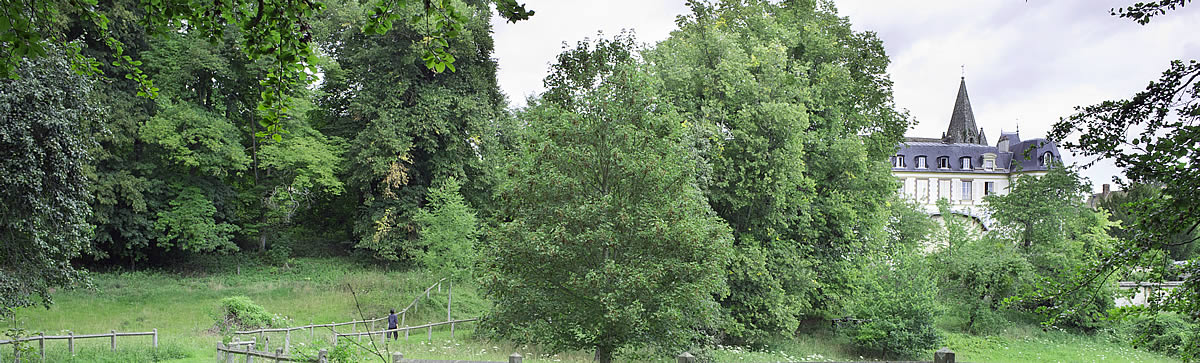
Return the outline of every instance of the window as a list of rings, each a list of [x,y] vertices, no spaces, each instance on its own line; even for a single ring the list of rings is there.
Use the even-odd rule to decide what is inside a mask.
[[[906,166],[905,160],[903,155],[896,155],[893,159],[893,168],[905,168]]]
[[[984,195],[990,195],[995,194],[995,182],[985,182],[984,185]]]
[[[949,200],[951,196],[951,192],[950,190],[951,184],[951,180],[939,180],[938,188],[938,192],[939,198]]]
[[[973,199],[972,194],[972,181],[968,180],[962,181],[961,194],[961,200],[969,200]]]
[[[993,170],[995,166],[994,160],[988,159],[984,161],[984,168],[988,170]]]
[[[917,168],[922,169],[926,169],[927,167],[926,156],[917,156],[916,159],[917,164]]]
[[[970,170],[972,169],[972,165],[971,158],[969,157],[964,157],[960,159],[961,163],[961,168],[959,169],[966,170]]]
[[[1042,166],[1047,166],[1051,164],[1054,160],[1054,155],[1050,152],[1048,151],[1043,153],[1043,154],[1039,159],[1039,164]]]
[[[937,159],[938,164],[938,168],[943,169],[948,169],[949,167],[949,158],[945,156],[942,156]]]

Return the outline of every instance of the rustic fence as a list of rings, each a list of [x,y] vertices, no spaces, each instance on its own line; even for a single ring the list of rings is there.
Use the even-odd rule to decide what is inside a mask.
[[[290,351],[292,339],[292,332],[308,330],[310,341],[316,340],[317,335],[314,331],[318,328],[328,328],[333,333],[328,336],[333,345],[337,345],[339,337],[354,337],[360,340],[365,335],[373,338],[374,334],[379,334],[382,342],[386,337],[386,333],[404,331],[407,340],[409,331],[415,329],[428,329],[428,334],[431,340],[433,327],[449,325],[452,337],[456,324],[476,321],[476,319],[453,320],[451,307],[452,301],[452,285],[443,278],[428,287],[414,298],[410,303],[398,312],[399,318],[399,328],[389,330],[377,330],[376,325],[382,321],[385,325],[387,316],[373,319],[357,320],[347,322],[323,324],[312,324],[303,326],[280,328],[266,328],[233,332],[235,339],[240,336],[250,335],[257,336],[256,342],[262,342],[266,348],[270,346],[270,338],[269,333],[283,333],[283,345],[282,350],[285,354]],[[428,299],[433,290],[441,294],[443,282],[447,284],[446,321],[415,326],[407,326],[407,312],[417,312],[422,299]],[[350,332],[339,332],[338,327],[350,326]],[[270,354],[269,349],[263,354]],[[360,324],[363,330],[360,333]]]
[[[110,333],[102,334],[94,334],[76,335],[72,332],[68,331],[68,335],[60,336],[48,336],[43,334],[12,340],[0,340],[0,345],[24,342],[38,341],[39,356],[43,361],[45,358],[45,340],[67,340],[69,352],[73,356],[75,353],[75,340],[79,339],[110,338],[110,349],[114,351],[116,350],[117,337],[138,336],[152,336],[152,344],[154,348],[158,348],[158,330],[154,329],[150,332],[118,332],[112,329]],[[19,362],[20,356],[19,351],[16,351],[15,357]]]
[[[316,358],[302,357],[293,357],[285,353],[283,348],[277,348],[274,353],[269,352],[269,348],[263,348],[268,351],[259,351],[256,346],[256,342],[251,341],[247,342],[232,342],[227,345],[220,342],[217,343],[217,362],[234,363],[240,355],[244,362],[253,362],[255,357],[264,359],[267,362],[310,362],[327,363],[327,350],[321,348]]]
[[[454,325],[469,322],[473,322],[479,320],[476,318],[471,319],[451,320],[443,322],[432,323],[421,325],[400,327],[393,329],[374,331],[334,334],[333,339],[334,346],[341,337],[360,337],[364,335],[370,336],[379,335],[381,344],[385,344],[388,333],[395,333],[398,335],[399,331],[404,331],[406,341],[409,337],[409,331],[419,329],[427,329],[427,339],[431,341],[434,327],[449,325],[451,338],[452,340],[454,336]]]

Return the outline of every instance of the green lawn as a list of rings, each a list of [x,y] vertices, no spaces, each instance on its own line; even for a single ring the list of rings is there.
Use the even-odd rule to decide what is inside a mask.
[[[300,259],[290,270],[268,267],[242,267],[240,275],[232,271],[215,274],[174,274],[148,272],[95,274],[96,289],[55,292],[55,303],[50,309],[32,308],[18,310],[16,323],[9,322],[5,328],[18,327],[51,335],[65,334],[68,329],[80,334],[159,329],[161,349],[152,350],[150,337],[118,337],[118,352],[109,352],[109,339],[77,340],[77,357],[69,357],[66,340],[47,342],[48,361],[115,362],[167,361],[172,362],[214,362],[215,346],[222,336],[213,332],[215,309],[224,296],[246,295],[272,313],[288,318],[291,326],[354,320],[358,317],[353,288],[363,313],[369,318],[383,316],[390,307],[398,310],[440,277],[421,272],[389,271],[340,259]],[[1171,362],[1175,360],[1095,338],[1035,329],[1015,330],[989,337],[948,334],[944,344],[957,352],[959,361],[986,362],[1020,362],[1043,361],[1080,362]],[[369,350],[398,351],[410,358],[506,361],[508,355],[518,352],[531,362],[591,362],[591,352],[552,353],[535,346],[486,341],[474,334],[474,322],[458,326],[453,340],[445,328],[435,329],[431,341],[424,330],[412,332],[408,338],[373,346],[367,338],[353,340],[365,349],[346,342],[336,351],[363,354]],[[776,342],[755,350],[719,346],[700,353],[722,362],[819,361],[824,360],[871,360],[853,353],[835,337],[816,333]],[[454,286],[452,313],[456,319],[480,316],[488,307],[471,285]],[[446,291],[434,291],[407,320],[410,325],[445,320]],[[330,330],[317,330],[311,340],[308,332],[292,332],[292,349],[299,354],[310,354],[320,348],[334,349],[329,344]],[[635,352],[618,357],[623,360],[673,362],[652,352]],[[282,345],[284,335],[276,333],[269,336],[272,348]],[[12,347],[3,345],[3,358],[12,358]]]

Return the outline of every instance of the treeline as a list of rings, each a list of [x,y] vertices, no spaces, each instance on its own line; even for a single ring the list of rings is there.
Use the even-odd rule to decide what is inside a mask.
[[[969,332],[988,332],[1013,320],[1051,315],[1061,325],[1092,331],[1103,328],[1113,291],[1087,290],[1040,300],[1045,287],[1074,275],[1112,245],[1108,215],[1086,207],[1078,176],[1060,167],[1043,178],[1020,178],[1009,195],[988,197],[999,228],[983,236],[950,216],[942,226],[897,197],[887,161],[912,120],[894,106],[883,43],[871,32],[855,32],[828,2],[695,1],[667,41],[643,47],[629,34],[580,42],[560,54],[545,82],[548,91],[513,111],[497,87],[488,1],[450,1],[467,20],[445,46],[455,59],[453,72],[433,73],[426,66],[433,24],[402,21],[384,35],[363,34],[366,11],[358,1],[328,1],[312,23],[318,73],[288,89],[280,138],[267,131],[260,102],[277,59],[246,59],[236,27],[214,42],[194,28],[148,37],[136,2],[106,2],[110,30],[159,88],[157,98],[144,97],[141,81],[79,77],[71,66],[92,57],[108,75],[122,74],[105,42],[88,36],[99,32],[91,22],[69,22],[69,32],[83,40],[19,68],[20,80],[4,81],[5,146],[25,157],[4,160],[6,242],[20,248],[5,251],[5,307],[49,303],[48,287],[69,285],[81,277],[67,261],[102,267],[176,264],[201,256],[261,254],[277,261],[298,254],[361,254],[365,258],[414,264],[480,283],[495,305],[483,324],[495,336],[563,349],[595,349],[600,361],[641,349],[673,351],[715,343],[757,345],[808,329],[803,323],[850,315],[865,322],[839,331],[857,348],[872,355],[911,357],[936,347],[940,333],[934,322]],[[19,265],[35,255],[40,277],[17,281]],[[414,4],[410,18],[426,11]]]

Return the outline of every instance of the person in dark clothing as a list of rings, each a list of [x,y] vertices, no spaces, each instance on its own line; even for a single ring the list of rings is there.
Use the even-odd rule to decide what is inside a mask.
[[[398,328],[398,320],[394,309],[391,309],[388,318],[388,329],[390,330]],[[399,339],[398,338],[398,331],[393,331],[386,333],[395,340]]]

